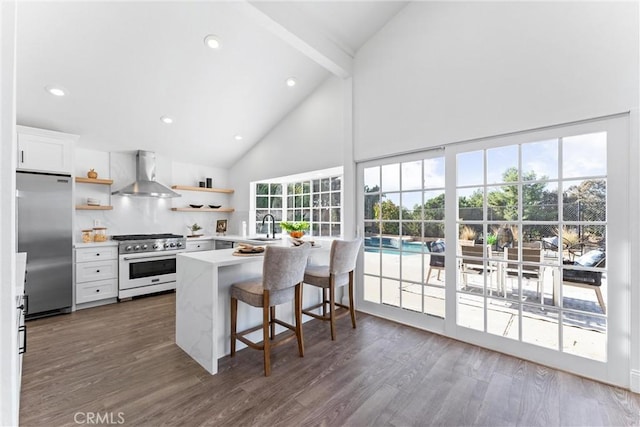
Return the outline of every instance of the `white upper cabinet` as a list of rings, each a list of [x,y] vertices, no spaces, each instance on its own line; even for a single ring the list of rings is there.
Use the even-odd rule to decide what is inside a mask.
[[[73,148],[78,136],[64,133],[21,126],[17,126],[18,154],[17,170],[53,172],[73,174]]]

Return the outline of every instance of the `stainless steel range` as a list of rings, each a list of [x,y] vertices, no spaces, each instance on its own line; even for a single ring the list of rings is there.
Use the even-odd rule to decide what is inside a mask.
[[[162,291],[176,289],[176,255],[184,251],[187,239],[180,235],[170,234],[138,234],[136,235],[120,235],[112,236],[112,240],[119,241],[119,298],[128,298]]]

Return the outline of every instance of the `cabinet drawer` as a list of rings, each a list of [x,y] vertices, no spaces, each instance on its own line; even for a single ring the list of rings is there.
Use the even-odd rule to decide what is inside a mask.
[[[103,299],[117,297],[118,293],[118,283],[117,279],[109,279],[100,281],[77,284],[76,287],[76,304],[80,304]]]
[[[214,243],[211,239],[207,241],[191,242],[188,241],[186,246],[186,250],[187,252],[198,251],[202,251],[213,250],[214,248]]]
[[[76,249],[76,263],[84,262],[93,261],[117,259],[118,253],[118,246],[109,246],[107,247],[100,247],[82,248]]]
[[[108,260],[106,261],[100,261],[88,262],[76,264],[76,283],[117,278],[118,274],[118,260]]]

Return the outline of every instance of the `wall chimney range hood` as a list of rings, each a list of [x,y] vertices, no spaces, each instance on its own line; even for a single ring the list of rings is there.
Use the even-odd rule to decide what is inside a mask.
[[[169,188],[157,182],[156,183],[155,153],[148,151],[138,150],[136,157],[136,181],[124,187],[117,191],[112,192],[112,195],[117,195],[135,197],[145,197],[166,198],[181,197],[181,195],[173,191]]]

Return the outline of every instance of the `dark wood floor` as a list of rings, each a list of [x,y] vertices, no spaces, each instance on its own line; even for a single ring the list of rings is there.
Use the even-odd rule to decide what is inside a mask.
[[[219,375],[211,376],[174,344],[175,294],[165,294],[28,322],[29,346],[24,362],[20,421],[23,426],[50,426],[90,424],[89,420],[134,426],[185,425],[272,426],[327,425],[331,426],[498,425],[552,426],[557,425],[637,425],[640,421],[640,397],[630,392],[360,313],[356,330],[351,329],[348,316],[338,320],[338,341],[330,342],[328,324],[315,321],[305,324],[305,358],[298,358],[295,343],[275,349],[272,358],[272,377],[263,377],[261,352],[247,349],[221,361]]]

